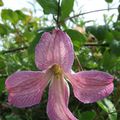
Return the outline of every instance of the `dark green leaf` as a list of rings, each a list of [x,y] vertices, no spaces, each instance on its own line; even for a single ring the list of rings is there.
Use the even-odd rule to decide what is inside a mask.
[[[110,53],[109,54],[108,50],[106,50],[103,55],[103,56],[102,62],[104,69],[108,70],[112,69],[112,68],[114,65],[115,64],[114,59]]]
[[[117,114],[114,104],[109,100],[105,98],[104,100],[97,102],[98,104],[103,110],[104,111],[108,113],[108,116],[110,120],[117,120]]]
[[[79,113],[79,119],[82,120],[94,120],[96,113],[93,111],[85,111],[87,112]]]
[[[72,10],[73,10],[74,0],[68,0],[70,1],[66,0],[62,0],[61,7],[61,20],[63,20],[68,17]]]
[[[114,1],[112,0],[105,0],[106,2],[111,3]]]
[[[4,4],[2,0],[0,0],[0,6],[3,6]]]
[[[37,1],[41,6],[42,7],[45,14],[57,14],[58,7],[57,2],[57,0],[37,0]]]
[[[4,24],[0,24],[0,34],[1,36],[6,35],[8,34],[11,29],[6,25]]]
[[[1,74],[0,81],[0,94],[1,94],[5,87],[5,79],[4,81],[1,77],[3,76]]]
[[[76,50],[76,48],[80,48],[80,47],[84,42],[85,44],[86,38],[86,36],[79,32],[75,30],[69,29],[65,30],[65,31],[70,37],[72,41],[75,48]]]
[[[110,45],[111,50],[112,54],[117,55],[119,55],[120,57],[120,41],[114,40],[113,40]]]

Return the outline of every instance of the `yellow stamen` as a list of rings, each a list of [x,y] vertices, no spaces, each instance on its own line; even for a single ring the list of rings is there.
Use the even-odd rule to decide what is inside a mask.
[[[51,67],[53,68],[51,68],[53,73],[56,78],[59,78],[62,74],[62,68],[60,67],[61,66],[56,64]]]

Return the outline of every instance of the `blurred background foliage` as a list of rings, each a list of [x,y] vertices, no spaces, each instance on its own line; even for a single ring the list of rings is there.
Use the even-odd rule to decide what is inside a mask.
[[[7,77],[11,74],[16,71],[25,70],[37,70],[34,61],[34,55],[35,47],[39,40],[42,34],[47,31],[50,31],[56,27],[59,27],[66,32],[70,36],[74,46],[75,52],[75,59],[73,67],[74,71],[78,71],[82,69],[87,70],[94,69],[108,72],[112,74],[115,78],[115,88],[113,92],[110,96],[103,100],[96,103],[90,104],[84,104],[75,99],[71,89],[71,96],[69,106],[70,110],[74,113],[79,120],[120,120],[120,59],[120,6],[117,7],[118,13],[117,20],[113,22],[113,18],[116,14],[116,13],[110,16],[104,15],[104,25],[98,25],[94,23],[93,25],[89,26],[85,24],[88,23],[78,16],[83,15],[83,13],[76,15],[74,9],[74,4],[75,0],[69,0],[69,6],[68,4],[68,0],[37,0],[38,4],[40,5],[43,10],[44,15],[41,17],[35,17],[31,11],[25,12],[21,10],[2,9],[0,15],[0,120],[48,120],[46,113],[47,95],[48,87],[40,104],[36,106],[30,108],[20,109],[13,107],[8,104],[7,99],[8,94],[5,88],[5,81]],[[109,6],[114,0],[105,0]],[[2,0],[0,0],[0,6],[3,6],[4,4]],[[51,21],[47,18],[51,16]],[[108,11],[112,10],[108,7]],[[71,18],[71,12],[73,16]]]

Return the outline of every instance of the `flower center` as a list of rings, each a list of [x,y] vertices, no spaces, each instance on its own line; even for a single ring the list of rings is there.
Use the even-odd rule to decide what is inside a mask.
[[[61,69],[60,65],[56,64],[54,65],[53,65],[51,69],[55,77],[59,78],[62,74],[62,67]]]

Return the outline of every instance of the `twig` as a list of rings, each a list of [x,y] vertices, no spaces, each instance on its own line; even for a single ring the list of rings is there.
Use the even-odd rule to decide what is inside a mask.
[[[87,43],[83,45],[86,46],[98,46],[105,47],[109,47],[109,44],[105,43],[106,44],[98,43]]]
[[[58,10],[56,23],[58,28],[60,28],[60,10],[61,12],[60,8],[61,10],[60,5],[60,0],[58,0]]]
[[[78,63],[79,69],[80,71],[84,71],[83,70],[82,66],[76,54],[74,53],[76,59]]]
[[[28,48],[28,46],[24,46],[26,47],[16,48],[8,50],[4,50],[0,52],[3,54],[12,53],[24,50]],[[98,46],[105,47],[109,47],[109,44],[105,43],[107,44],[103,44],[93,43],[87,43],[82,46],[87,46],[85,47],[90,46]]]
[[[10,53],[11,53],[24,50],[28,48],[26,45],[25,47],[17,48],[12,49],[0,52],[3,54]]]
[[[77,14],[71,17],[66,18],[64,21],[68,21],[66,20],[71,19],[81,16],[79,15],[83,15],[91,13],[104,11],[108,10],[108,9],[98,9],[100,10],[95,10],[82,13]],[[109,8],[109,11],[110,10],[119,9],[117,8]]]

